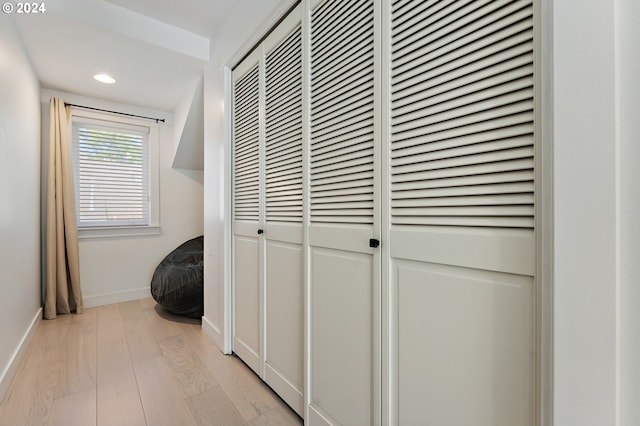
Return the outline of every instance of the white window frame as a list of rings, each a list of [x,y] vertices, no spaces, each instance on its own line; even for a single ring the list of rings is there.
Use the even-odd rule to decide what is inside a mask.
[[[78,238],[122,237],[131,236],[158,235],[161,231],[160,227],[159,180],[159,133],[158,124],[152,120],[140,119],[103,112],[89,111],[77,108],[71,108],[69,129],[71,144],[75,143],[72,137],[73,122],[85,119],[101,121],[110,126],[122,125],[125,127],[129,125],[148,128],[148,158],[149,188],[149,223],[145,225],[86,226],[78,227]],[[78,173],[74,163],[74,174]],[[75,188],[77,202],[77,188]]]

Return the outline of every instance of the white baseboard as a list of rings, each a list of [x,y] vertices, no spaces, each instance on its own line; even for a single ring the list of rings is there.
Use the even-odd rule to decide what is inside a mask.
[[[150,286],[142,288],[124,291],[83,297],[84,308],[87,308],[100,306],[142,299],[151,297]]]
[[[231,352],[224,352],[224,340],[223,335],[220,330],[207,319],[205,315],[202,318],[202,328],[204,332],[214,343],[223,353],[229,354]]]
[[[8,388],[16,373],[22,359],[39,323],[42,319],[43,308],[41,306],[37,311],[32,321],[23,336],[19,344],[16,348],[9,362],[2,372],[0,379],[0,402],[2,401]]]

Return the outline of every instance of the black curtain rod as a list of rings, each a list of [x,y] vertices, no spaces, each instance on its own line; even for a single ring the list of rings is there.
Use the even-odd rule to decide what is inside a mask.
[[[65,106],[77,107],[80,108],[98,111],[116,114],[144,119],[155,120],[157,124],[159,122],[165,122],[165,119],[161,118],[156,118],[143,116],[132,114],[115,111],[97,108],[80,105],[73,104],[65,102]]]

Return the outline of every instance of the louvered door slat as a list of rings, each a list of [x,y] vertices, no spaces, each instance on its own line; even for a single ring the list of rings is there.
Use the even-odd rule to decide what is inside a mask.
[[[302,223],[303,216],[302,141],[302,49],[301,30],[299,25],[267,54],[265,60],[265,133],[266,147],[265,154],[266,222],[289,222]]]
[[[469,132],[468,127],[476,126],[483,127],[489,130],[497,128],[500,122],[508,123],[505,125],[514,125],[523,124],[522,120],[529,122],[533,120],[533,114],[531,110],[533,107],[533,99],[526,99],[515,103],[515,97],[510,96],[511,103],[495,108],[486,108],[479,111],[474,110],[474,106],[464,108],[464,112],[459,112],[460,116],[456,116],[456,111],[449,111],[431,116],[422,123],[411,126],[401,126],[393,131],[394,135],[403,139],[423,137],[427,135],[452,129]],[[484,105],[477,105],[478,109],[491,106],[489,103]],[[528,93],[524,93],[522,97],[527,97]]]
[[[367,194],[366,187],[358,187],[357,185],[353,185],[349,188],[341,188],[333,189],[325,188],[318,190],[314,191],[315,197],[322,198],[341,197],[348,194],[354,198],[352,199],[359,200],[366,199]]]
[[[464,75],[458,78],[452,79],[450,75],[448,80],[441,79],[436,82],[430,80],[429,87],[424,87],[421,92],[408,91],[404,93],[397,92],[398,99],[396,105],[395,116],[404,114],[403,107],[408,107],[409,111],[436,104],[444,101],[453,99],[463,93],[472,93],[486,87],[486,80],[490,79],[495,86],[525,78],[530,76],[529,58],[519,57],[473,73]]]
[[[297,157],[298,157],[298,153],[294,153],[288,158],[279,158],[278,164],[272,165],[267,169],[270,173],[275,174],[290,170],[296,169],[301,167]]]
[[[443,9],[437,14],[429,16],[416,15],[409,21],[396,27],[397,35],[402,34],[404,28],[412,29],[421,28],[416,31],[406,31],[407,37],[398,37],[393,50],[395,55],[403,55],[409,50],[415,49],[416,45],[427,46],[430,51],[445,47],[449,51],[452,47],[457,48],[456,44],[460,45],[465,42],[461,38],[472,33],[474,38],[479,38],[490,33],[503,26],[517,22],[524,16],[518,13],[522,9],[523,3],[513,2],[505,7],[504,3],[487,0],[480,1],[476,0],[465,5],[461,2],[454,3],[452,8]],[[494,28],[492,24],[505,17],[500,26]]]
[[[312,171],[312,173],[317,174],[333,170],[348,168],[360,164],[366,164],[370,163],[374,148],[368,147],[366,149],[358,150],[354,152],[331,153],[322,157],[325,159],[318,161]],[[339,164],[335,161],[339,159]]]
[[[334,138],[326,138],[322,141],[317,140],[315,146],[315,154],[319,156],[325,153],[351,146],[355,147],[358,145],[366,146],[371,137],[370,128],[366,128],[358,131],[358,132],[351,135],[352,137],[348,139],[338,140]]]
[[[413,79],[423,80],[423,77],[435,77],[494,55],[499,52],[509,52],[510,49],[517,53],[524,53],[533,49],[532,39],[533,35],[529,23],[521,23],[519,28],[507,28],[501,32],[492,34],[485,40],[476,41],[444,55],[438,56],[428,54],[422,57],[418,52],[413,52],[405,65],[394,67],[393,84],[397,84],[403,81],[406,86],[414,83]],[[489,63],[495,62],[492,59]]]
[[[351,2],[325,1],[312,12],[311,37],[311,175],[311,223],[360,224],[372,224],[373,215],[373,4],[370,0],[361,0]],[[335,192],[332,199],[324,201],[320,195],[322,190],[348,189],[352,185],[362,188],[357,198],[352,198],[349,192]],[[357,146],[352,150],[346,147]]]
[[[529,228],[531,220],[527,217],[499,216],[494,217],[480,216],[473,217],[445,216],[398,216],[394,218],[394,225],[401,226],[444,226],[467,227],[511,228]]]
[[[394,21],[398,27],[408,20],[410,20],[414,15],[427,13],[427,15],[434,15],[444,8],[456,3],[463,5],[471,0],[460,1],[462,0],[443,0],[435,2],[425,2],[417,3],[413,0],[393,1]]]
[[[420,130],[402,133],[394,134],[395,141],[393,147],[393,151],[411,146],[425,145],[437,141],[454,140],[457,138],[468,138],[472,137],[476,134],[498,131],[504,128],[511,127],[521,127],[527,125],[531,125],[533,118],[533,113],[527,109],[527,111],[487,121],[482,121],[459,127],[452,126],[448,127],[444,123],[439,123],[438,127],[434,129],[425,128]]]
[[[393,58],[399,67],[407,66],[407,61],[413,60],[421,56],[430,61],[452,52],[457,56],[464,52],[474,51],[474,47],[480,43],[487,45],[503,38],[505,34],[515,34],[525,28],[531,28],[527,21],[531,14],[531,6],[521,2],[483,2],[488,4],[465,17],[458,17],[454,14],[449,17],[449,24],[443,20],[430,22],[418,19],[413,23],[418,30],[402,40],[398,28],[394,28],[395,37],[393,46]],[[476,1],[471,3],[470,7],[480,6],[482,2]],[[463,52],[456,52],[462,48]]]
[[[277,147],[273,149],[273,152],[270,152],[268,156],[269,161],[277,161],[276,158],[291,158],[291,156],[298,156],[301,151],[299,146],[293,144],[287,143],[289,144],[284,144]]]
[[[300,86],[301,82],[299,76],[291,81],[289,82],[292,84],[284,85],[271,93],[266,95],[267,97],[271,96],[273,119],[290,117],[290,113],[295,113],[295,104],[292,104],[292,98],[295,99],[296,95],[296,89]],[[265,125],[272,127],[275,123],[275,121],[271,122]],[[300,67],[300,64],[296,65]]]
[[[313,201],[314,199],[314,195],[317,191],[342,188],[350,188],[354,186],[363,187],[368,187],[370,186],[368,182],[373,178],[373,172],[364,167],[366,171],[354,172],[347,170],[343,171],[343,174],[330,174],[330,177],[325,177],[323,178],[319,177],[311,178],[315,180],[315,185],[311,192]]]
[[[361,156],[363,152],[371,153],[371,148],[366,145],[360,146],[357,144],[344,143],[337,147],[335,146],[330,146],[321,152],[318,152],[318,166],[335,162],[334,158],[347,158],[350,156],[354,157]]]
[[[533,201],[533,194],[527,193],[523,193],[508,194],[501,193],[493,195],[486,194],[471,196],[448,196],[436,198],[434,197],[423,200],[422,205],[428,207],[445,207],[468,206],[497,206],[520,205],[530,205]],[[414,203],[413,199],[397,199],[393,201],[393,206],[399,208],[414,208]]]
[[[296,147],[294,146],[290,146],[290,150],[272,154],[272,156],[278,158],[278,161],[281,161],[287,164],[291,162],[296,162],[298,161],[299,153],[300,150]],[[270,168],[275,166],[270,166]]]
[[[399,171],[402,166],[409,166],[413,164],[426,164],[428,169],[441,167],[443,161],[448,160],[450,164],[455,159],[459,159],[466,164],[470,164],[466,161],[477,161],[479,154],[485,154],[485,157],[491,161],[499,161],[499,159],[513,158],[517,155],[527,155],[532,154],[531,148],[526,137],[517,138],[468,146],[462,146],[448,150],[424,152],[420,154],[397,158],[392,161],[392,166],[397,166]]]
[[[491,78],[507,78],[501,77],[504,73],[517,68],[530,70],[530,57],[532,45],[527,43],[487,56],[478,62],[474,62],[449,70],[444,73],[427,73],[428,80],[421,79],[417,81],[402,81],[398,78],[398,83],[394,86],[396,99],[398,108],[424,98],[426,92],[435,95],[460,88],[475,82]]]
[[[422,1],[395,2],[392,8],[392,101],[391,180],[392,189],[391,212],[393,225],[407,225],[517,227],[531,228],[533,224],[533,79],[532,10],[530,2],[451,2],[441,7],[426,7]]]
[[[332,108],[318,113],[320,114],[313,120],[315,124],[320,125],[326,122],[339,118],[343,110],[352,111],[359,111],[365,113],[370,109],[369,105],[370,101],[368,93],[364,92],[358,93],[357,92],[351,97],[345,97],[344,99],[336,100]]]
[[[334,128],[314,135],[314,145],[311,149],[315,148],[315,144],[332,143],[337,143],[354,138],[369,135],[372,137],[373,133],[372,128],[374,122],[372,117],[365,117],[360,121],[354,120],[354,123],[350,125]],[[366,144],[367,142],[362,142]]]
[[[531,87],[533,83],[533,76],[529,75],[521,78],[498,82],[485,80],[472,85],[437,96],[433,96],[422,100],[414,105],[408,106],[402,109],[399,108],[394,116],[394,124],[398,126],[406,122],[421,118],[423,113],[431,115],[445,111],[457,111],[450,115],[457,117],[467,115],[474,111],[479,111],[520,101],[526,98],[523,94],[533,97],[533,91]],[[512,74],[504,77],[511,78]]]
[[[348,69],[340,68],[339,65],[334,65],[330,72],[315,81],[315,88],[323,88],[325,93],[328,94],[335,92],[344,93],[344,87],[348,85],[352,87],[356,87],[359,85],[353,82],[358,82],[364,77],[370,78],[370,59],[365,56],[358,59],[351,57],[349,61],[351,65]],[[340,78],[332,78],[337,74]]]
[[[284,104],[278,108],[274,108],[274,114],[271,121],[266,128],[274,128],[294,122],[298,122],[301,121],[301,117],[295,107],[296,106],[291,104],[291,100],[289,95],[289,97],[284,98],[280,101]]]
[[[392,183],[412,182],[435,179],[439,179],[487,174],[492,173],[501,173],[511,171],[533,170],[533,158],[524,158],[507,161],[501,161],[459,166],[452,168],[446,168],[430,170],[424,170],[418,166],[414,167],[414,171],[407,173],[394,173],[392,177]]]
[[[312,42],[317,44],[314,52],[318,60],[336,51],[331,48],[331,44],[342,45],[347,45],[358,31],[364,26],[362,25],[348,25],[348,23],[355,22],[359,22],[372,23],[365,17],[370,11],[370,4],[369,0],[356,0],[348,2],[340,2],[330,1],[326,2],[319,7],[315,9],[312,15]]]
[[[267,158],[280,157],[289,153],[293,152],[300,151],[297,134],[299,133],[299,129],[293,128],[286,134],[276,137],[271,140],[272,144],[268,155],[267,154]]]
[[[257,221],[259,217],[259,151],[258,147],[259,141],[259,91],[258,66],[256,65],[234,83],[234,220],[252,220]]]
[[[430,198],[458,197],[465,196],[503,194],[528,194],[532,192],[534,187],[532,182],[512,182],[514,183],[488,184],[451,186],[447,187],[426,188],[401,190],[396,192],[395,197],[396,201],[415,199],[424,199],[425,201]]]
[[[419,191],[425,189],[436,188],[445,190],[449,188],[455,188],[467,186],[472,186],[488,184],[497,184],[502,185],[517,182],[530,182],[533,178],[533,171],[527,167],[531,165],[529,163],[520,165],[525,167],[515,170],[510,169],[505,173],[496,172],[473,174],[466,176],[448,176],[448,179],[444,180],[433,179],[425,181],[415,181],[409,180],[404,182],[397,180],[394,184],[394,196],[397,191],[401,196],[406,191]]]
[[[280,126],[272,126],[266,129],[274,139],[270,139],[275,143],[281,143],[279,142],[294,140],[298,138],[300,125],[300,120],[293,120],[281,123],[280,122]]]

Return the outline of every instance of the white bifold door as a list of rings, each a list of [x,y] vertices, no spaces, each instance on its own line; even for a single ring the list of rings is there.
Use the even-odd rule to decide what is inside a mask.
[[[391,111],[389,161],[390,176],[389,246],[390,422],[400,425],[529,426],[535,423],[534,218],[534,114],[533,13],[531,1],[451,1],[429,2],[417,1],[393,1],[391,5],[390,93]]]
[[[380,236],[380,210],[379,167],[376,149],[378,142],[375,122],[374,41],[375,10],[373,0],[338,1],[312,1],[310,37],[310,223],[309,230],[310,264],[310,385],[309,425],[341,424],[346,425],[369,425],[379,422],[379,395],[375,391],[379,386],[380,318],[380,251],[377,247]]]
[[[264,244],[260,234],[264,219],[264,202],[261,196],[263,183],[261,160],[260,77],[260,56],[256,51],[234,70],[234,115],[233,134],[234,141],[233,152],[234,160],[233,183],[233,284],[234,296],[233,349],[256,373],[262,376],[263,368],[263,268]]]
[[[234,71],[234,293],[234,351],[258,374],[295,410],[302,416],[304,409],[304,276],[302,98],[302,37],[300,23],[300,10],[298,6]]]
[[[234,206],[233,229],[234,351],[310,425],[379,425],[533,426],[540,423],[539,316],[536,244],[537,155],[539,122],[534,2],[530,0],[500,1],[488,0],[304,0],[233,70],[233,178]]]

